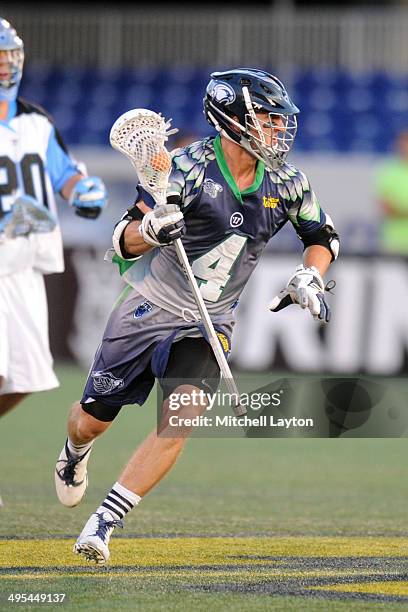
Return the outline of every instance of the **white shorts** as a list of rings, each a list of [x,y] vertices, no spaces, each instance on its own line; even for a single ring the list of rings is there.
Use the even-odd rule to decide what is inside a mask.
[[[59,383],[53,370],[53,361],[50,351],[48,333],[48,309],[44,282],[42,274],[30,268],[18,272],[0,277],[0,376],[5,379],[0,390],[0,395],[11,393],[24,393],[42,391],[58,387]]]

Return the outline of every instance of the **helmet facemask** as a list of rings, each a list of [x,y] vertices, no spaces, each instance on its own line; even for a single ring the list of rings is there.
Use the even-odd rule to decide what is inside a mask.
[[[256,157],[264,162],[270,169],[275,170],[279,168],[284,162],[293,145],[297,130],[297,119],[295,115],[277,115],[274,113],[267,113],[268,118],[266,121],[262,119],[255,113],[247,113],[245,116],[245,129],[241,135],[240,145]],[[276,125],[276,117],[281,121]]]
[[[22,75],[24,59],[24,51],[20,48],[9,50],[4,50],[0,48],[0,89],[7,91],[19,85]],[[3,78],[2,73],[7,71],[8,76]]]
[[[12,102],[16,98],[22,75],[24,59],[24,49],[23,42],[9,22],[4,19],[0,18],[0,101]]]
[[[247,112],[244,116],[244,126],[230,118],[233,123],[241,132],[238,144],[258,159],[264,162],[267,167],[272,170],[276,170],[284,163],[287,156],[293,145],[297,130],[297,120],[296,115],[279,114],[275,112],[267,112],[258,104],[253,104],[247,87],[243,86],[242,90]],[[257,110],[268,117],[265,121],[255,111],[254,106],[260,107]]]

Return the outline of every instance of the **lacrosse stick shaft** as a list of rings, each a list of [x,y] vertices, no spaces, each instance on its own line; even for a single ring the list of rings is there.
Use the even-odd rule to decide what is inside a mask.
[[[179,260],[186,274],[208,338],[210,344],[212,348],[223,378],[224,378],[228,391],[235,400],[233,407],[234,412],[236,416],[242,416],[247,413],[246,408],[239,403],[239,392],[234,380],[229,366],[219,341],[196,280],[190,265],[181,239],[179,237],[174,243]]]

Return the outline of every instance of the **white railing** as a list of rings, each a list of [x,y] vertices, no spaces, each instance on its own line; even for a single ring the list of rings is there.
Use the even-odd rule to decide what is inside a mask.
[[[62,11],[13,9],[1,11],[17,28],[25,41],[28,57],[36,61],[104,67],[131,66],[139,67],[151,64],[220,67],[235,65],[252,65],[284,68],[297,67],[335,67],[353,71],[376,69],[398,71],[408,71],[408,9],[390,9],[364,11],[340,9],[334,10],[252,10],[247,12],[228,10],[187,11],[163,9],[147,10],[66,10]]]

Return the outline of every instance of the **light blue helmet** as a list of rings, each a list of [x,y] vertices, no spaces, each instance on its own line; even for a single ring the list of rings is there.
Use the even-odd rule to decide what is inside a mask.
[[[7,20],[0,18],[0,101],[5,101],[9,102],[14,100],[17,96],[18,89],[22,76],[24,56],[23,42],[15,30]]]

